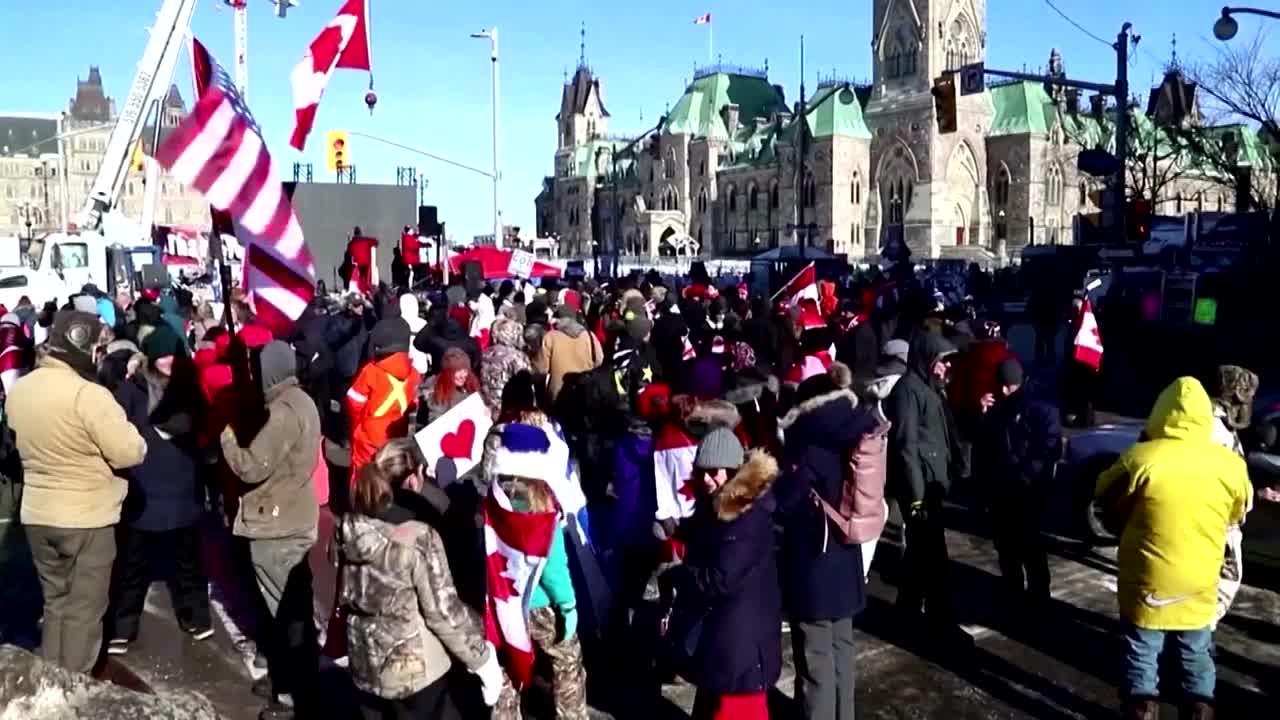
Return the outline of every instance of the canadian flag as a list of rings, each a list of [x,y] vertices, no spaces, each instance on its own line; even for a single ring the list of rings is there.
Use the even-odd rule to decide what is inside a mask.
[[[804,299],[812,299],[816,305],[819,299],[819,289],[816,274],[816,266],[815,262],[810,262],[790,281],[772,297],[774,301],[780,300],[785,302],[791,307],[797,307]]]
[[[1098,370],[1101,365],[1104,349],[1100,336],[1098,324],[1089,300],[1085,299],[1081,307],[1079,329],[1074,339],[1074,359],[1079,362]]]
[[[487,595],[484,611],[484,628],[487,641],[495,648],[503,665],[517,688],[527,687],[532,681],[535,655],[528,627],[529,602],[546,563],[558,524],[557,512],[521,513],[513,510],[509,499],[498,483],[494,482],[483,505]]]
[[[678,423],[670,422],[660,428],[655,440],[654,455],[657,508],[656,519],[661,520],[671,519],[680,520],[693,514],[695,503],[693,487],[693,464],[697,449],[697,440],[684,431]]]
[[[706,14],[696,17],[693,22],[696,26],[697,25],[711,24],[712,20],[712,13],[706,13]]]
[[[367,20],[366,0],[347,0],[336,16],[311,43],[303,59],[295,67],[291,75],[292,90],[295,112],[295,127],[289,143],[298,150],[303,150],[307,136],[312,129],[319,103],[332,71],[337,68],[371,71],[370,50]]]

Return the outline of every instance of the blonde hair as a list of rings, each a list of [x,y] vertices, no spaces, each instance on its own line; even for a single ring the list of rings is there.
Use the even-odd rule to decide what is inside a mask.
[[[419,450],[414,440],[409,438],[397,438],[389,441],[380,448],[376,454],[373,463],[381,469],[387,476],[392,486],[400,486],[407,477],[417,471],[422,463]]]
[[[554,493],[545,481],[529,478],[513,477],[509,483],[505,483],[513,501],[518,503],[522,501],[530,513],[554,512],[558,509],[554,497]]]

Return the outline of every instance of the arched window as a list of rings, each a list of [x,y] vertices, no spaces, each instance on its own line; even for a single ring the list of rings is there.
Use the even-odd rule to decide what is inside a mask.
[[[805,176],[802,186],[802,196],[803,206],[807,208],[811,208],[815,206],[816,202],[816,182],[813,175],[810,173]]]
[[[730,185],[727,190],[727,205],[729,212],[735,212],[737,209],[737,194],[735,185]]]
[[[1088,200],[1087,191],[1087,186],[1085,182],[1081,181],[1078,187],[1079,195],[1078,204],[1082,207],[1086,205]]]
[[[1183,196],[1180,190],[1175,197],[1175,213],[1179,214],[1183,214]]]
[[[650,164],[649,169],[649,182],[653,182],[655,179],[655,172],[654,168],[652,164]]]
[[[1008,168],[1002,164],[997,174],[993,191],[994,199],[996,206],[1007,206],[1009,199],[1011,180]]]
[[[1217,211],[1222,213],[1224,205],[1224,198],[1223,194],[1219,193],[1217,199]]]
[[[1051,165],[1047,174],[1046,187],[1046,200],[1049,205],[1056,206],[1062,203],[1062,173],[1060,168],[1055,165]]]
[[[670,148],[668,148],[665,155],[664,162],[664,176],[668,178],[674,178],[676,168],[674,150]]]
[[[1196,206],[1197,212],[1203,212],[1203,192],[1197,192],[1195,198],[1196,202]]]
[[[778,183],[775,181],[771,183],[769,191],[769,205],[771,209],[779,209],[779,190]]]
[[[697,200],[697,209],[699,213],[706,212],[707,206],[707,194],[706,189],[704,186],[699,192]]]
[[[748,193],[748,205],[750,210],[754,211],[758,209],[758,187],[753,183],[749,186]]]
[[[855,205],[861,204],[862,196],[862,192],[860,174],[855,171],[851,183],[851,202]]]

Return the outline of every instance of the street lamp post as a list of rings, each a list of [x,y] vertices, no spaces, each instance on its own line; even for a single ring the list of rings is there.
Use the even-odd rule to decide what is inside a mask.
[[[500,180],[499,165],[499,43],[498,28],[494,27],[471,34],[471,38],[488,39],[491,45],[491,94],[492,116],[492,147],[493,215],[493,226],[495,247],[500,248],[504,245],[499,211],[499,184]]]
[[[1221,14],[1213,26],[1214,36],[1221,41],[1229,41],[1237,35],[1239,28],[1238,22],[1232,15],[1250,14],[1275,19],[1280,19],[1280,12],[1252,8],[1227,6],[1222,8]]]

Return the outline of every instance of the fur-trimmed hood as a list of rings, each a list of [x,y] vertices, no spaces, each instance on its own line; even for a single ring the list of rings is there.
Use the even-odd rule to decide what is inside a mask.
[[[732,430],[740,424],[741,418],[737,408],[730,402],[723,400],[700,401],[684,420],[684,426],[691,435],[702,437],[717,428],[723,427]]]
[[[722,486],[712,497],[712,504],[717,517],[722,522],[732,522],[749,512],[758,500],[768,492],[779,473],[778,462],[766,452],[756,450],[748,453],[746,460],[731,479]]]
[[[784,417],[779,420],[779,431],[784,432],[798,421],[804,415],[818,411],[828,405],[839,402],[847,402],[852,408],[856,408],[859,403],[857,394],[846,388],[840,388],[831,392],[816,396],[792,408]]]

